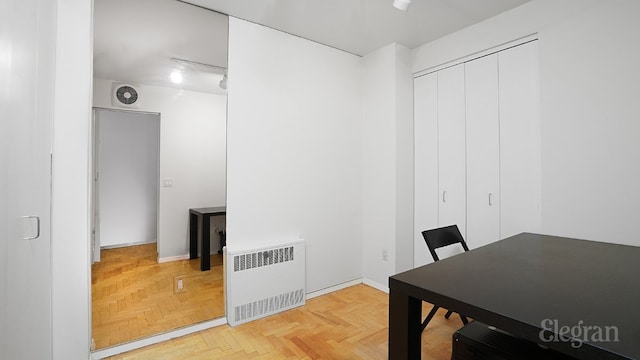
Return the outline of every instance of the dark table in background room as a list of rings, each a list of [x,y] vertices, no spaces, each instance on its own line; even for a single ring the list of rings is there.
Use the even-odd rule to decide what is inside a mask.
[[[189,227],[190,237],[190,259],[194,259],[198,258],[198,244],[200,244],[201,257],[200,264],[201,271],[205,271],[210,270],[210,220],[211,216],[219,216],[226,215],[226,207],[221,207],[195,208],[189,209],[190,221]]]

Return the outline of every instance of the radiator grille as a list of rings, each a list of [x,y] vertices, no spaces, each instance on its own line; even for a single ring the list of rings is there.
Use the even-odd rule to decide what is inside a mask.
[[[238,255],[234,255],[234,272],[236,272],[274,264],[286,262],[294,260],[294,246],[289,246],[287,247],[279,248]]]
[[[303,304],[305,300],[305,294],[304,289],[299,289],[294,291],[289,292],[272,297],[260,300],[237,306],[234,309],[235,322],[241,322],[248,319],[258,318],[264,315],[275,313],[281,310],[285,310],[295,306]]]
[[[226,291],[226,308],[228,312],[227,319],[230,325],[234,326],[304,305],[306,293],[306,283],[305,244],[303,239],[288,242],[283,241],[268,247],[239,250],[235,252],[225,248],[224,256]]]

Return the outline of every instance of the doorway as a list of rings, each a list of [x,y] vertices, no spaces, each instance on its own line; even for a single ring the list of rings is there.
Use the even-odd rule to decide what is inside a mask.
[[[97,225],[93,260],[101,260],[92,264],[92,336],[97,350],[183,329],[189,326],[224,318],[224,285],[218,251],[220,244],[220,232],[225,230],[225,217],[216,217],[211,224],[211,271],[199,271],[199,259],[190,260],[188,213],[191,208],[226,206],[226,88],[228,33],[228,16],[180,1],[170,0],[94,0],[93,108],[161,114],[159,137],[159,165],[155,185],[148,185],[139,193],[120,200],[128,203],[135,196],[151,196],[150,189],[155,189],[157,196],[156,237],[151,235],[154,228],[149,217],[134,223],[130,216],[119,215],[118,227],[139,225],[138,237],[125,239],[124,234],[112,247],[107,237],[105,214],[98,214],[102,219]],[[116,191],[122,196],[123,174],[116,176]],[[99,189],[96,201],[102,207],[105,195]],[[135,215],[147,212],[147,208],[140,208]],[[113,29],[128,29],[125,33]]]
[[[104,249],[157,243],[158,211],[160,118],[160,114],[108,109],[94,109],[95,149],[94,159],[96,172],[94,178],[94,202],[95,206],[94,219],[94,261],[100,261],[100,250]]]
[[[162,257],[161,248],[170,250],[177,242],[187,244],[188,205],[197,207],[216,202],[215,193],[224,193],[224,187],[217,186],[215,172],[224,179],[224,163],[217,167],[215,159],[224,157],[224,148],[225,97],[182,92],[180,99],[188,101],[190,112],[170,100],[178,90],[139,86],[138,91],[146,96],[147,106],[161,110],[157,113],[146,111],[108,108],[100,96],[95,97],[94,122],[94,213],[95,245],[92,269],[92,337],[94,350],[99,350],[211,320],[224,316],[224,287],[221,255],[217,253],[218,231],[214,231],[210,240],[215,251],[210,255],[211,271],[200,271],[200,259],[189,259],[187,248],[181,250],[185,255]],[[224,218],[211,221],[211,229],[224,229]],[[190,161],[196,153],[203,153],[205,158],[196,157],[197,162],[211,166],[194,166]],[[177,227],[174,223],[181,227],[175,233],[183,233],[177,239],[168,231]],[[96,79],[95,84],[108,86],[109,82]],[[153,89],[166,95],[153,94]],[[190,142],[183,142],[185,133]],[[164,220],[158,215],[165,212]]]

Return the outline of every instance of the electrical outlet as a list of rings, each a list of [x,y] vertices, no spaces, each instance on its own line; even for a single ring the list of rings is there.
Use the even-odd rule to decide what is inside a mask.
[[[178,276],[174,277],[174,293],[176,294],[186,292],[185,281],[185,277],[183,276]]]
[[[388,254],[387,249],[383,249],[382,252],[382,260],[384,261],[388,261]]]

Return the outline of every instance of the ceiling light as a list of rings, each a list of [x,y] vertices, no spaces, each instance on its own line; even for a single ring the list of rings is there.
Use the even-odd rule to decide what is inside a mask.
[[[173,83],[180,84],[183,80],[183,76],[181,72],[176,70],[177,71],[173,71],[170,75],[170,78]]]
[[[396,8],[400,10],[405,11],[407,10],[411,2],[411,0],[394,0],[393,5]]]

